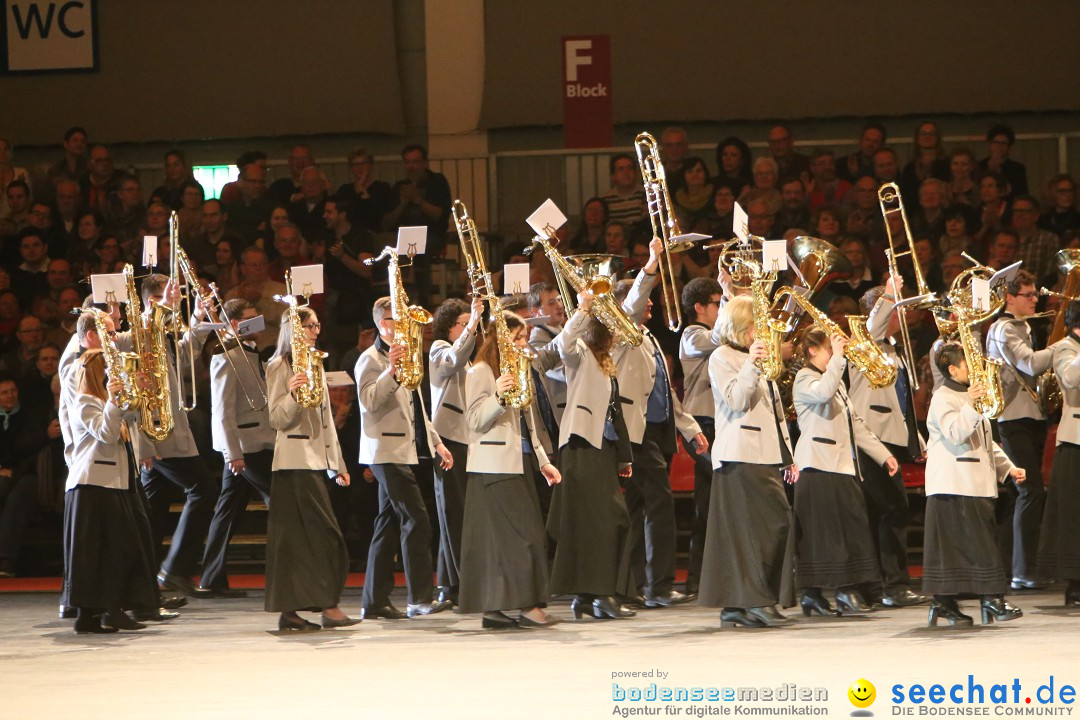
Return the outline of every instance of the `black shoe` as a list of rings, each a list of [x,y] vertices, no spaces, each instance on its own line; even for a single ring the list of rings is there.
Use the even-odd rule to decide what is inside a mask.
[[[117,627],[102,623],[102,615],[96,613],[86,609],[79,610],[74,625],[74,631],[78,634],[110,634],[118,632]]]
[[[634,617],[636,612],[620,604],[611,596],[596,597],[592,602],[592,613],[595,618],[600,619],[617,619]]]
[[[279,618],[278,631],[288,631],[309,632],[321,630],[318,625],[298,616],[290,616],[283,612]]]
[[[193,595],[194,586],[190,578],[166,571],[163,569],[158,572],[157,579],[159,588],[164,591],[169,591],[180,592],[186,595]]]
[[[980,604],[982,625],[990,624],[995,621],[1002,622],[1013,620],[1022,617],[1023,613],[1021,609],[1008,603],[1002,596],[995,596],[993,597],[984,597]]]
[[[905,589],[897,593],[883,595],[882,600],[882,605],[893,607],[905,607],[919,605],[927,603],[931,599],[924,595],[914,592],[909,589]]]
[[[1070,580],[1067,585],[1065,592],[1065,608],[1075,608],[1080,607],[1080,581],[1076,581]]]
[[[690,596],[674,590],[671,590],[664,594],[651,596],[645,599],[645,607],[650,608],[659,608],[682,604],[686,603],[690,601]]]
[[[871,611],[871,607],[866,602],[859,594],[858,591],[853,589],[845,590],[838,589],[836,593],[836,599],[837,609],[841,614],[848,613],[867,613]]]
[[[620,596],[617,598],[622,605],[636,610],[639,609],[644,609],[647,607],[657,607],[655,606],[650,606],[646,597],[643,594],[639,593],[631,596]]]
[[[198,598],[246,598],[248,595],[247,591],[241,589],[223,588],[212,588],[204,587],[200,585],[192,590],[191,595]]]
[[[800,600],[800,605],[804,616],[808,617],[813,613],[827,617],[832,617],[839,616],[840,612],[832,607],[818,589],[817,591],[805,591]]]
[[[167,592],[159,594],[159,607],[169,610],[175,610],[185,606],[189,603],[188,599],[184,594]]]
[[[62,603],[59,607],[59,619],[73,619],[77,618],[78,614],[77,608],[65,606]]]
[[[133,610],[132,613],[136,621],[145,622],[159,622],[172,620],[180,616],[180,613],[162,608],[157,608],[148,610]]]
[[[756,618],[762,622],[765,626],[772,627],[777,627],[791,624],[795,622],[794,618],[784,616],[778,612],[774,606],[761,606],[761,607],[746,608],[746,614]]]
[[[322,629],[332,629],[353,626],[362,622],[362,618],[351,618],[347,616],[339,620],[333,619],[328,617],[324,614],[321,618]]]
[[[132,631],[145,629],[146,625],[132,619],[125,613],[121,611],[111,611],[105,613],[102,617],[102,623],[116,628],[122,630]]]
[[[943,619],[948,621],[950,625],[970,626],[974,624],[972,617],[966,615],[961,612],[956,600],[952,598],[934,598],[930,605],[928,622],[929,626],[936,626],[939,619]]]
[[[1011,581],[1011,588],[1014,590],[1040,590],[1045,588],[1045,584],[1037,578],[1029,577],[1024,577],[1014,576]]]
[[[407,604],[406,615],[410,618],[435,614],[451,608],[451,603],[443,601],[434,601],[429,603]]]
[[[442,603],[448,603],[452,607],[457,605],[458,595],[457,588],[455,588],[444,586],[439,586],[435,601]]]
[[[507,630],[512,629],[518,626],[518,621],[505,615],[500,611],[484,612],[482,620],[482,628],[494,630]]]
[[[361,612],[362,619],[371,619],[380,618],[390,620],[406,619],[407,615],[388,603],[382,607],[363,608]]]
[[[592,616],[592,604],[593,598],[590,596],[576,595],[571,602],[570,610],[575,620],[580,620],[583,615]]]
[[[524,628],[544,628],[551,627],[561,622],[560,618],[554,616],[550,614],[546,614],[546,620],[542,621],[537,621],[530,618],[521,612],[516,619],[517,626]]]
[[[721,613],[721,627],[734,627],[739,626],[756,628],[761,627],[765,627],[765,622],[755,616],[751,616],[744,608],[724,608]]]

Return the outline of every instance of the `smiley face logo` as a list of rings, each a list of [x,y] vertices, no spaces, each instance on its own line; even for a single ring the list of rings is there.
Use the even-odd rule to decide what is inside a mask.
[[[849,687],[848,692],[849,699],[853,706],[860,708],[867,708],[876,700],[876,690],[873,684],[865,679],[859,679]]]

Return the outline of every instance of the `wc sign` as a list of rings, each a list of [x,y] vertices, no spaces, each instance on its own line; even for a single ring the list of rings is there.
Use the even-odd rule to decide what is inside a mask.
[[[97,41],[97,0],[0,0],[0,7],[3,11],[0,28],[0,70],[6,74],[73,72],[92,72],[98,70]]]
[[[610,36],[606,35],[562,37],[563,73],[563,104],[564,146],[570,148],[610,147],[613,142],[613,114],[612,110]]]

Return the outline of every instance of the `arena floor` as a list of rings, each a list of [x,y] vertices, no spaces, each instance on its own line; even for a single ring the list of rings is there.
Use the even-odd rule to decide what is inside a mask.
[[[1061,702],[1063,685],[1080,686],[1080,611],[1066,611],[1057,590],[1009,596],[1025,610],[1025,617],[1008,624],[980,627],[975,601],[963,603],[977,621],[971,629],[926,628],[926,607],[879,611],[863,617],[800,619],[793,627],[766,630],[720,629],[717,611],[694,606],[642,612],[629,621],[569,621],[549,630],[481,631],[478,617],[446,613],[416,620],[368,621],[352,628],[299,635],[277,633],[275,616],[262,612],[261,592],[242,600],[193,600],[178,620],[137,632],[94,637],[73,634],[71,621],[57,620],[54,593],[0,594],[0,718],[146,718],[406,718],[593,718],[647,716],[777,715],[875,716],[972,713],[972,704],[911,702],[906,694],[911,685],[958,684],[984,686],[986,715],[1071,714],[1074,705]],[[867,709],[857,710],[848,699],[848,687],[863,678],[876,685],[876,699]],[[359,591],[348,590],[341,607],[351,614],[359,612]],[[989,705],[994,684],[1008,685],[1008,702]],[[657,693],[672,690],[672,701],[649,700],[653,682]],[[640,688],[647,699],[616,701],[618,691],[633,695]],[[1045,686],[1053,675],[1053,703],[1043,704]],[[553,612],[569,620],[567,602],[555,602]],[[897,684],[903,685],[904,703],[893,703]],[[702,701],[693,701],[692,688],[702,688]],[[1019,681],[1016,703],[1012,701],[1014,679]],[[726,687],[737,697],[724,701]],[[681,688],[691,700],[677,700]]]

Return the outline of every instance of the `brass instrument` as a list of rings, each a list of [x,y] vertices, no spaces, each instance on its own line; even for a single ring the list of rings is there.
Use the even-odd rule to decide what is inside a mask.
[[[268,401],[257,370],[246,352],[239,353],[245,364],[243,371],[238,367],[230,350],[239,345],[239,339],[231,334],[232,327],[231,320],[227,315],[215,284],[209,282],[209,291],[203,295],[199,281],[184,250],[178,244],[174,249],[176,266],[187,284],[190,293],[199,293],[202,311],[207,321],[213,324],[224,324],[225,327],[214,331],[226,359],[236,376],[247,403],[252,410],[260,410],[266,406]],[[197,403],[197,392],[193,383],[192,388],[192,407]]]
[[[1059,298],[1057,310],[1051,313],[1055,318],[1045,346],[1050,347],[1064,338],[1067,334],[1064,322],[1065,311],[1069,303],[1080,296],[1080,249],[1066,248],[1058,252],[1055,257],[1060,272],[1065,275],[1065,285],[1062,292],[1058,293],[1046,288],[1040,288],[1040,295]],[[1063,401],[1061,390],[1052,366],[1038,377],[1036,389],[1039,403],[1045,414],[1049,416],[1061,409]]]
[[[691,249],[695,241],[706,236],[683,233],[673,211],[672,204],[666,181],[666,173],[660,157],[656,140],[650,133],[642,132],[635,139],[635,148],[643,181],[648,211],[654,237],[663,240],[662,254],[658,267],[660,277],[662,305],[668,327],[673,332],[678,332],[683,324],[681,305],[671,255]]]
[[[768,381],[777,381],[785,371],[782,355],[782,344],[789,327],[786,323],[771,316],[771,304],[769,294],[776,278],[776,272],[766,272],[759,261],[739,254],[734,254],[730,259],[731,267],[741,269],[751,278],[750,283],[755,335],[755,339],[765,343],[767,350],[766,356],[755,360],[755,365]],[[723,262],[728,263],[729,258],[725,256]]]
[[[273,299],[288,306],[288,320],[291,332],[291,352],[292,358],[291,369],[293,373],[303,373],[306,377],[306,383],[293,391],[296,402],[302,407],[310,409],[321,406],[323,399],[323,362],[329,354],[317,350],[306,342],[304,329],[300,316],[299,309],[308,305],[310,296],[304,295],[303,305],[293,293],[291,269],[287,269],[285,275],[286,294],[282,295],[274,295]]]
[[[914,250],[914,242],[898,185],[890,182],[882,185],[878,190],[878,196],[888,240],[889,248],[886,252],[890,276],[894,278],[900,277],[897,260],[906,255],[911,257],[916,283],[917,295],[926,298],[914,307],[926,310],[935,304],[936,298],[929,290]],[[910,371],[910,383],[913,391],[919,388],[918,374],[915,370],[916,364],[907,321],[907,306],[896,307],[905,360]],[[901,218],[907,249],[898,252],[896,243],[889,220],[894,214]],[[940,320],[935,313],[935,321]],[[939,322],[938,328],[942,330]]]
[[[140,430],[153,441],[160,442],[167,438],[174,428],[168,369],[166,365],[166,314],[171,311],[163,303],[151,303],[145,322],[142,316],[140,299],[134,283],[134,270],[131,264],[125,264],[124,271],[128,296],[127,313],[132,339],[133,353],[138,359],[138,368],[144,375],[146,386],[139,389]]]
[[[1004,409],[1005,403],[1000,374],[1002,361],[984,356],[981,344],[973,329],[987,319],[986,310],[972,308],[970,304],[970,279],[966,296],[960,292],[961,288],[957,283],[962,278],[958,275],[949,294],[949,299],[953,312],[957,314],[956,328],[968,367],[969,383],[982,385],[985,389],[985,395],[974,402],[975,409],[987,419],[996,419]]]
[[[187,402],[184,384],[185,380],[180,352],[174,354],[174,361],[178,386],[179,407],[187,413],[197,405],[196,362],[194,353],[189,353],[188,361],[188,381],[190,385],[192,397],[190,406]],[[170,282],[177,287],[182,287],[181,277],[180,256],[182,252],[179,245],[179,221],[177,212],[172,210],[169,220],[170,250]],[[171,334],[177,341],[189,329],[184,325],[183,302],[183,292],[178,307],[173,309],[169,321]],[[197,282],[193,284],[189,283],[188,294],[189,304],[191,300],[190,293],[196,292]],[[168,297],[165,302],[171,302]]]
[[[452,206],[452,213],[461,248],[466,264],[466,272],[470,283],[473,297],[485,298],[495,295],[492,285],[491,276],[487,269],[480,240],[475,223],[468,214],[466,207],[460,200],[455,200]]]
[[[627,315],[612,294],[613,282],[610,277],[602,274],[589,275],[589,266],[576,266],[557,251],[558,240],[554,234],[554,230],[548,227],[544,236],[540,235],[533,237],[532,246],[525,250],[526,255],[531,254],[539,244],[554,268],[561,296],[568,316],[576,306],[567,284],[576,292],[588,291],[593,294],[594,300],[589,313],[604,325],[613,336],[616,345],[625,344],[636,348],[643,342],[644,334]]]
[[[401,265],[395,248],[387,246],[377,257],[366,259],[365,264],[372,265],[384,258],[388,258],[388,271],[392,316],[395,322],[395,343],[405,344],[407,351],[406,358],[398,364],[395,373],[395,378],[399,384],[410,390],[418,389],[423,379],[423,327],[433,321],[431,313],[419,306],[410,306],[402,281],[400,267],[407,267],[412,264],[412,255],[407,256],[409,261]]]
[[[118,349],[115,339],[108,331],[105,323],[106,315],[103,311],[93,308],[74,308],[72,314],[92,314],[96,330],[101,342],[101,349],[109,378],[119,378],[124,385],[117,395],[115,404],[123,411],[134,410],[139,406],[141,399],[136,377],[139,369],[139,356],[133,352],[123,352]]]
[[[719,248],[722,262],[731,277],[733,285],[737,290],[748,291],[752,288],[754,277],[750,268],[754,259],[762,256],[763,239],[757,236],[750,235],[745,243],[738,238],[734,238],[718,243],[706,245],[704,250]],[[749,264],[738,260],[753,261]]]
[[[866,316],[850,315],[848,319],[850,331],[850,340],[844,350],[844,357],[860,372],[865,376],[872,387],[883,388],[893,384],[897,378],[898,368],[894,360],[884,353],[869,333]],[[783,309],[789,299],[794,302],[819,326],[830,336],[838,334],[848,337],[843,330],[824,313],[812,304],[808,296],[804,296],[791,287],[785,286],[777,290],[773,299],[773,317],[782,317],[788,312]]]

